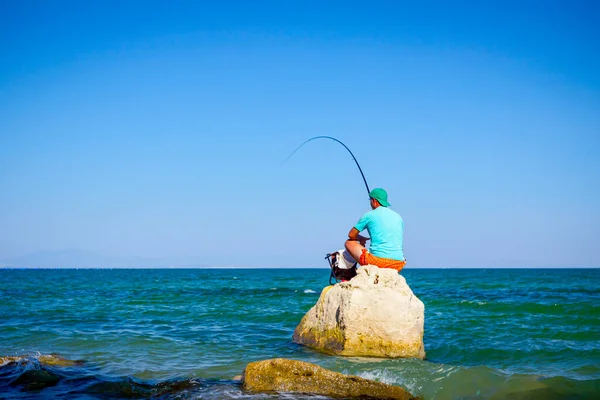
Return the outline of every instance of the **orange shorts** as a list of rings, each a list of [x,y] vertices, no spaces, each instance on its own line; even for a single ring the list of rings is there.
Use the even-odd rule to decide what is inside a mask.
[[[406,264],[406,260],[402,261],[378,257],[374,256],[365,249],[362,249],[362,253],[359,261],[360,265],[374,265],[380,268],[389,268],[394,269],[400,272]]]

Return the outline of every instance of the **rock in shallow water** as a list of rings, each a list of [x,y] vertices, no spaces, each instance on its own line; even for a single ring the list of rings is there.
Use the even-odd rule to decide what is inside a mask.
[[[69,360],[55,354],[43,354],[38,356],[29,356],[25,355],[21,356],[0,356],[0,366],[12,363],[20,363],[27,362],[33,360],[37,360],[41,365],[50,366],[66,367],[79,366],[85,362],[81,360]]]
[[[346,356],[368,356],[389,358],[410,357],[425,359],[423,339],[424,329],[424,304],[415,296],[403,277],[391,269],[382,269],[368,264],[359,268],[357,275],[351,281],[339,283],[325,288],[315,306],[310,309],[295,330],[293,337],[294,342],[328,353]]]
[[[244,389],[255,392],[278,392],[307,393],[339,398],[403,399],[418,399],[402,388],[354,376],[344,375],[307,362],[279,358],[249,363],[244,371],[242,380]]]

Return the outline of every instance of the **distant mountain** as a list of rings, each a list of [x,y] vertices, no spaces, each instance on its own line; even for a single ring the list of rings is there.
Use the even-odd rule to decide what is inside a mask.
[[[177,260],[169,260],[157,258],[149,258],[133,256],[108,256],[84,250],[70,249],[72,250],[48,251],[41,251],[6,260],[0,260],[0,266],[4,267],[21,268],[138,268],[195,267],[203,267],[195,259]]]

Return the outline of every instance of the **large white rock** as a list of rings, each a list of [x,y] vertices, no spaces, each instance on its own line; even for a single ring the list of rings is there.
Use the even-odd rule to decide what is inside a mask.
[[[423,339],[424,329],[424,304],[415,296],[403,277],[392,269],[381,269],[372,265],[359,267],[357,276],[348,282],[343,282],[325,288],[316,304],[309,310],[295,330],[293,337],[294,342],[328,353],[346,356],[368,356],[392,358],[406,357],[425,358]]]

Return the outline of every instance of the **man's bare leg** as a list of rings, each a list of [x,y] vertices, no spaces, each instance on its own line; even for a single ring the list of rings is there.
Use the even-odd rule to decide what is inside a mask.
[[[362,250],[366,248],[357,241],[355,240],[347,240],[345,243],[345,247],[346,249],[357,262],[360,262],[360,257],[362,253]]]

